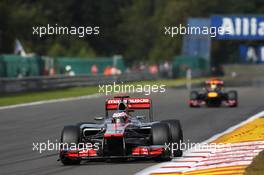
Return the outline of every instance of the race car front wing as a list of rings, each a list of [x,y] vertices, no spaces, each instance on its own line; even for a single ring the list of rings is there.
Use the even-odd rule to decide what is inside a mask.
[[[164,146],[139,146],[134,148],[133,148],[131,153],[130,155],[118,156],[108,156],[100,155],[99,151],[94,149],[90,149],[70,150],[61,150],[60,152],[60,156],[66,157],[72,159],[91,160],[102,159],[106,159],[125,158],[151,158],[161,156],[164,154],[168,153],[168,151],[166,151]]]

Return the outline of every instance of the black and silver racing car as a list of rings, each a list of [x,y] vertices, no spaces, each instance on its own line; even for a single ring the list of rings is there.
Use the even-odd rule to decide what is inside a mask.
[[[152,103],[150,98],[131,98],[128,96],[119,96],[109,99],[107,99],[105,105],[105,117],[98,117],[94,119],[101,121],[99,123],[89,122],[84,122],[73,125],[65,126],[62,131],[61,138],[60,161],[65,165],[79,164],[83,160],[95,160],[124,159],[151,159],[161,161],[167,161],[176,156],[182,156],[182,152],[179,145],[183,139],[183,135],[180,123],[179,121],[174,119],[170,120],[157,121],[153,121]],[[147,110],[148,114],[148,117],[137,115],[132,115],[139,110]]]

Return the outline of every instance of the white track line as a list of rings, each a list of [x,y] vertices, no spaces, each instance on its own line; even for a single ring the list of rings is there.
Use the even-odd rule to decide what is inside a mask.
[[[241,122],[240,123],[229,128],[223,132],[215,135],[208,139],[202,142],[203,143],[208,143],[213,141],[224,135],[229,133],[242,126],[256,119],[264,116],[264,111],[262,111],[252,116],[246,120]],[[147,168],[135,174],[138,175],[149,175],[149,174],[154,172],[154,170],[156,170],[163,166],[167,165],[171,162],[165,162]],[[188,151],[187,149],[185,152]],[[176,157],[175,161],[177,159]]]
[[[0,110],[11,109],[15,108],[24,107],[39,105],[53,103],[64,102],[78,100],[84,99],[88,99],[97,98],[102,96],[102,94],[94,94],[92,95],[76,97],[72,97],[59,99],[51,100],[46,100],[34,102],[26,103],[21,104],[13,105],[4,106],[0,107]]]

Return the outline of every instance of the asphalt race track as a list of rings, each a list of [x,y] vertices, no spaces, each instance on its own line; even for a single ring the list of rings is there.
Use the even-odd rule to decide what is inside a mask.
[[[32,151],[33,147],[32,142],[47,142],[47,140],[55,141],[59,139],[61,131],[64,125],[73,124],[83,121],[92,121],[95,116],[99,116],[104,114],[104,103],[105,97],[99,97],[101,98],[87,99],[31,106],[0,110],[0,154],[0,174],[14,175],[59,174],[69,175],[73,174],[77,175],[90,174],[103,175],[133,174],[143,169],[157,163],[150,161],[146,162],[126,162],[122,163],[108,162],[88,162],[78,166],[62,166],[60,162],[57,162],[58,156],[56,151],[47,151],[41,154],[36,151]],[[264,90],[261,88],[244,87],[242,88],[237,88],[239,95],[239,101],[240,103],[238,108],[204,108],[190,109],[187,105],[188,91],[181,89],[167,89],[166,93],[152,95],[154,106],[154,118],[157,120],[176,118],[180,119],[182,123],[184,133],[185,141],[200,142],[246,119],[250,116],[264,109]]]

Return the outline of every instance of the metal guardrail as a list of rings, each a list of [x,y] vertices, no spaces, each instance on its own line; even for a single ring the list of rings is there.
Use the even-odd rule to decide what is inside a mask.
[[[36,77],[14,78],[0,78],[0,94],[35,91],[52,90],[57,89],[68,88],[73,87],[88,86],[103,84],[109,84],[114,82],[118,83],[145,80],[154,80],[159,77],[156,75],[152,75],[148,73],[129,73],[120,75],[112,76],[104,76],[100,75],[92,76],[81,75],[77,76],[58,76],[46,77],[48,76],[40,77]]]
[[[256,87],[264,87],[264,77],[258,76],[247,76],[243,75],[243,76],[232,77],[228,77],[228,78],[225,82],[225,83],[227,86],[236,87],[253,87],[251,86]]]
[[[264,65],[262,64],[226,64],[228,65],[224,65],[224,68],[225,76],[228,77],[226,83],[229,86],[246,86],[263,87],[264,85]]]
[[[227,64],[225,65],[224,66],[224,71],[226,76],[233,76],[235,74],[237,76],[253,76],[251,77],[258,76],[264,76],[264,65],[262,64]]]

